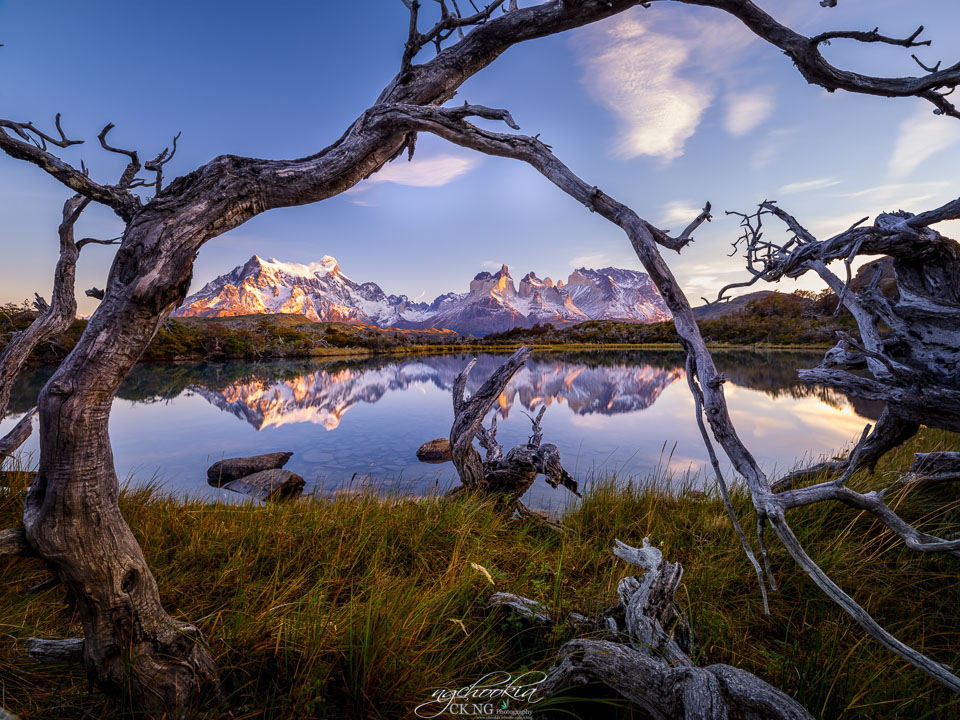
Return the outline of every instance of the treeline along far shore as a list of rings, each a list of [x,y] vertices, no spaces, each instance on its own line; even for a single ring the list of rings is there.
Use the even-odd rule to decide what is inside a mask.
[[[563,327],[542,324],[481,336],[461,335],[448,330],[406,330],[311,321],[299,315],[277,314],[206,318],[171,318],[162,327],[140,359],[147,362],[312,357],[329,355],[416,351],[422,349],[434,351],[514,347],[520,344],[543,346],[678,344],[679,340],[672,320],[649,324],[611,320],[595,320]],[[799,291],[792,293],[759,293],[728,303],[698,307],[702,334],[712,344],[821,347],[835,343],[837,332],[855,329],[853,319],[845,309],[834,315],[838,300],[832,292]],[[31,356],[32,364],[58,364],[79,340],[87,321],[79,318],[65,334],[37,346]],[[0,348],[4,347],[11,334],[27,327],[37,314],[26,302],[0,306]]]

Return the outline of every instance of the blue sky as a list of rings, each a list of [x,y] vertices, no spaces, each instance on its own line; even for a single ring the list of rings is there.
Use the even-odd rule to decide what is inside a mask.
[[[716,216],[685,252],[667,257],[692,299],[745,276],[739,260],[727,256],[738,225],[722,211],[749,209],[765,198],[776,199],[815,233],[826,237],[864,216],[899,208],[921,212],[959,195],[960,121],[937,117],[923,101],[832,93],[807,85],[785,57],[718,11],[659,1],[583,29],[517,46],[463,86],[457,100],[510,109],[524,133],[539,134],[576,173],[662,227],[678,230],[710,199]],[[100,150],[95,136],[107,121],[117,124],[110,139],[150,157],[182,131],[178,154],[165,173],[172,179],[223,153],[279,158],[308,155],[337,138],[396,72],[405,36],[406,12],[399,0],[356,0],[346,3],[276,0],[272,3],[168,0],[162,3],[48,0],[40,13],[35,2],[2,0],[0,6],[3,117],[51,126],[58,111],[69,134],[88,141],[63,153],[66,160],[86,163],[101,182],[116,180],[124,162]],[[205,245],[196,263],[194,288],[256,255],[307,264],[331,254],[354,280],[378,282],[385,291],[430,299],[444,291],[463,291],[474,273],[507,263],[517,280],[528,271],[563,280],[576,266],[640,268],[622,232],[575,203],[531,169],[515,161],[488,158],[422,135],[414,162],[397,161],[347,194],[310,206],[272,211]],[[67,190],[33,166],[0,156],[0,248],[3,254],[0,303],[48,294],[57,251],[56,228]],[[826,29],[880,29],[887,34],[906,35],[922,22],[934,44],[917,52],[927,64],[960,60],[960,5],[942,0],[842,0],[836,9],[822,9],[816,0],[759,0],[762,7],[807,35]],[[903,49],[840,42],[827,49],[828,58],[845,67],[877,74],[906,75],[921,72]],[[86,247],[78,273],[78,287],[104,286],[113,248]],[[80,223],[79,233],[110,238],[121,226],[109,211],[91,208]],[[80,312],[91,312],[97,303],[81,296]],[[940,227],[956,238],[959,228]]]

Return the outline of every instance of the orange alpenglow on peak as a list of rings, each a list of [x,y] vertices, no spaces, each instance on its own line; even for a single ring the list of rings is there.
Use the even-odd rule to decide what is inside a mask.
[[[208,283],[199,291],[187,298],[175,316],[219,317],[252,314],[292,313],[302,315],[310,320],[413,330],[436,328],[477,335],[546,323],[562,326],[599,318],[648,323],[669,319],[669,312],[646,273],[609,267],[598,270],[578,268],[570,276],[566,285],[562,281],[542,280],[533,271],[524,275],[517,289],[506,263],[496,273],[480,272],[470,281],[468,292],[442,294],[430,303],[413,301],[407,295],[387,295],[375,282],[356,283],[343,273],[335,258],[326,254],[317,263],[301,264],[253,256],[244,264]]]

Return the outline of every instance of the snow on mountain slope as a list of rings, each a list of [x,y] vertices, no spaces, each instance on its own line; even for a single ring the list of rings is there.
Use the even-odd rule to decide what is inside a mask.
[[[614,268],[591,269],[579,268],[571,274],[566,285],[539,278],[532,271],[522,278],[518,290],[506,264],[497,273],[481,272],[470,282],[468,293],[441,295],[430,304],[413,302],[407,296],[386,295],[375,282],[359,284],[343,274],[335,259],[325,255],[318,264],[304,265],[263,259],[255,255],[248,262],[217,278],[186,300],[175,316],[219,317],[248,314],[279,313],[301,314],[314,321],[331,321],[411,329],[434,327],[479,335],[542,323],[567,324],[593,319],[618,319],[642,322],[654,322],[670,318],[669,312],[646,273]]]

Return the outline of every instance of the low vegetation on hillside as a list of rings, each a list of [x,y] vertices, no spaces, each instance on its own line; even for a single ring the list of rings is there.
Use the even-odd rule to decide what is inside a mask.
[[[546,323],[481,337],[461,336],[450,330],[404,330],[331,323],[314,323],[298,315],[279,314],[212,318],[168,318],[144,354],[142,361],[254,359],[312,357],[349,353],[403,352],[425,347],[436,350],[486,346],[614,344],[672,344],[680,342],[672,321],[650,324],[615,321],[591,321],[558,329]],[[701,331],[709,343],[737,345],[819,345],[835,342],[837,330],[855,331],[855,325],[846,310],[835,318],[836,297],[831,291],[818,294],[800,291],[790,294],[774,293],[746,304],[744,308],[714,319],[700,320]],[[58,363],[78,341],[87,321],[78,319],[65,335],[38,346],[31,357],[34,363]],[[12,332],[24,329],[37,315],[27,304],[19,305],[0,306],[0,348]]]
[[[829,290],[818,294],[808,291],[799,291],[792,293],[773,293],[748,303],[741,309],[710,319],[698,320],[701,332],[708,343],[738,345],[822,345],[836,342],[836,331],[856,332],[856,326],[848,311],[844,310],[835,317],[834,312],[837,306],[837,296]],[[563,328],[555,328],[547,324],[490,335],[482,339],[484,343],[590,344],[664,344],[680,343],[672,320],[653,324],[630,323],[616,320],[594,320]]]

